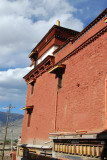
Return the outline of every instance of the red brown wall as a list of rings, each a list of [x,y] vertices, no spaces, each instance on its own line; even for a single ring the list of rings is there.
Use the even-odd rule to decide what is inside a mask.
[[[67,45],[55,55],[55,63],[57,63],[58,62],[66,56],[77,48],[77,47],[81,45],[91,37],[92,37],[98,32],[102,29],[107,26],[107,23],[105,23],[105,19],[107,19],[107,16],[104,18],[95,25],[84,34],[79,38],[72,44],[73,43],[70,43]],[[106,37],[104,40],[105,42],[107,39]]]
[[[105,129],[105,78],[107,78],[107,54],[106,52],[107,48],[105,38],[106,40],[107,34],[107,33],[106,33],[78,53],[67,60],[63,63],[67,65],[66,66],[65,74],[63,76],[63,88],[59,91],[58,102],[57,124],[57,131],[61,131],[68,132],[79,130],[98,130]]]
[[[48,140],[49,136],[49,133],[54,132],[55,124],[55,113],[56,95],[56,85],[57,87],[55,76],[56,75],[50,74],[47,72],[42,75],[42,76],[38,78],[35,84],[34,91],[34,92],[31,96],[31,87],[32,86],[28,85],[28,91],[26,104],[27,106],[31,105],[35,105],[34,106],[33,112],[31,118],[31,123],[30,127],[27,127],[27,120],[28,116],[26,110],[25,112],[23,125],[22,138],[22,143],[34,143],[37,141],[39,141],[40,144],[40,138],[42,141],[47,140]],[[35,142],[31,142],[34,141],[36,141]]]
[[[107,48],[106,41],[107,33],[105,33],[91,43],[76,54],[72,56],[67,60],[63,62],[66,66],[65,72],[63,76],[63,87],[58,92],[58,100],[57,109],[56,108],[57,86],[57,80],[54,74],[49,74],[51,73],[46,72],[36,80],[34,92],[31,96],[31,86],[29,83],[28,88],[26,106],[34,105],[34,107],[31,119],[31,123],[30,127],[27,127],[27,120],[28,116],[26,110],[25,112],[23,125],[22,136],[22,143],[41,143],[41,141],[47,141],[49,137],[49,133],[55,132],[58,131],[63,132],[73,132],[77,130],[93,130],[95,131],[105,129],[105,78],[107,78],[107,53],[106,55]],[[69,53],[84,40],[84,36],[72,45],[70,44],[56,54],[56,62],[57,62],[67,54]],[[104,28],[103,19],[99,24],[93,27],[99,27],[100,30],[102,24]],[[94,36],[94,31],[97,31],[96,30],[90,30],[90,34]],[[86,32],[85,39],[89,34],[89,32]],[[56,131],[55,130],[55,117],[56,119]],[[57,114],[56,111],[57,110]]]

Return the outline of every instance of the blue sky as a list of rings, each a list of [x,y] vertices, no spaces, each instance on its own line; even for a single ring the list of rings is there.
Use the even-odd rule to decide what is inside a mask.
[[[19,109],[25,106],[27,86],[22,77],[30,71],[30,61],[28,56],[31,51],[41,39],[56,22],[58,18],[61,22],[61,26],[80,31],[83,29],[92,21],[106,8],[107,0],[53,0],[55,1],[47,0],[0,0],[0,111],[6,111],[1,108],[10,105],[17,107],[11,111],[17,113],[25,113]]]

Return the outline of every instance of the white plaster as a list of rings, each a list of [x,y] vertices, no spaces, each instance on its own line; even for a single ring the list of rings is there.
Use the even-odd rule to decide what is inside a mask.
[[[59,47],[57,46],[53,46],[48,50],[38,59],[36,64],[38,65],[39,64],[48,56],[51,55],[52,56],[54,51]]]

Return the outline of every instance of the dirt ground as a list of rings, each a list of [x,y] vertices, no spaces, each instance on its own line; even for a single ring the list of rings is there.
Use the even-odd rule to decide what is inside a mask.
[[[7,156],[6,157],[5,155],[4,160],[11,160],[11,157]],[[0,155],[0,160],[1,160],[1,156]]]

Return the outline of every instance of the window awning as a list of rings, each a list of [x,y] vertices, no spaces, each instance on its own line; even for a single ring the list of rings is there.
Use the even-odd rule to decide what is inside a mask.
[[[22,110],[33,109],[33,104],[32,106],[27,106],[20,109]]]
[[[31,56],[35,55],[33,54],[38,54],[38,52],[36,51],[32,51],[29,55],[28,57],[31,58]]]
[[[33,79],[29,81],[28,84],[32,84],[30,83],[35,82],[35,79]]]
[[[62,65],[58,65],[52,68],[49,72],[49,73],[53,73],[56,74],[58,72],[65,70],[66,65],[64,64],[60,64]]]

